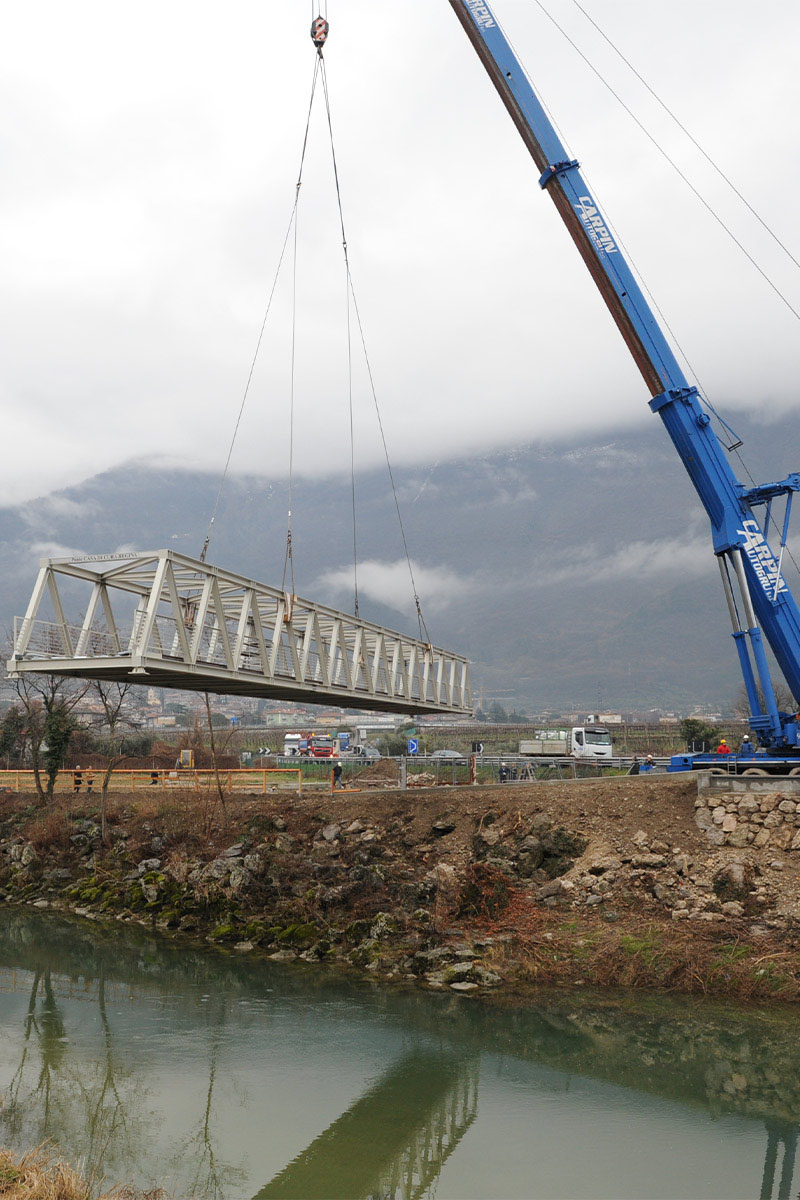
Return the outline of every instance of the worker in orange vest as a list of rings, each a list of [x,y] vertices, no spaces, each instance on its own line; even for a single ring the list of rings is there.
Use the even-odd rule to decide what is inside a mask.
[[[717,756],[726,756],[730,754],[730,748],[727,743],[723,737],[718,747],[716,752]]]

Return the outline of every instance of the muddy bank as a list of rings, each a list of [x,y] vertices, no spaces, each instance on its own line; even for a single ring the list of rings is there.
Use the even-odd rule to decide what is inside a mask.
[[[379,977],[413,980],[428,988],[478,994],[488,991],[516,994],[533,986],[595,984],[794,1000],[800,996],[799,851],[754,845],[717,845],[696,822],[697,779],[656,777],[501,787],[355,793],[297,799],[279,795],[232,797],[222,806],[215,794],[112,795],[107,846],[101,840],[95,797],[67,798],[45,811],[28,795],[0,797],[0,903],[69,909],[89,918],[125,919],[208,940],[239,954],[263,954],[286,961],[339,962]]]

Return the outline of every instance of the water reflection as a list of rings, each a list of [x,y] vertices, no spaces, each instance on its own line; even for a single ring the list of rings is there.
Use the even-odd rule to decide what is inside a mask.
[[[800,1101],[800,1050],[796,1045],[793,1014],[652,999],[633,1002],[551,997],[543,1004],[499,1011],[449,996],[398,995],[324,975],[175,947],[142,931],[106,931],[84,923],[8,911],[0,919],[0,1143],[24,1149],[50,1137],[73,1159],[82,1159],[96,1178],[164,1186],[175,1194],[236,1200],[302,1197],[413,1200],[436,1196],[743,1196],[787,1200],[793,1193]]]
[[[312,1144],[257,1194],[255,1200],[285,1200],[302,1196],[308,1200],[351,1200],[355,1197],[380,1197],[389,1200],[415,1200],[428,1194],[443,1165],[477,1116],[478,1073],[476,1063],[461,1064],[453,1057],[410,1055],[398,1063],[324,1131]]]
[[[794,1171],[798,1134],[798,1126],[779,1122],[766,1122],[767,1144],[760,1200],[772,1200],[775,1195],[777,1200],[789,1200]],[[782,1150],[782,1165],[776,1194],[774,1189],[779,1150]]]

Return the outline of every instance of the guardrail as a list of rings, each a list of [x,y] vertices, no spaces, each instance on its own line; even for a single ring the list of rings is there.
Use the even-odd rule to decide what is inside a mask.
[[[217,786],[217,777],[213,769],[137,769],[129,770],[120,768],[113,771],[109,781],[109,791],[128,792],[156,788],[162,790],[191,790],[199,792]],[[240,792],[265,794],[277,790],[289,790],[298,794],[302,793],[302,772],[295,768],[219,770],[220,785],[229,794]],[[54,789],[55,794],[94,794],[100,791],[104,770],[83,768],[80,772],[69,770],[58,771]],[[0,770],[0,788],[26,792],[35,791],[35,778],[33,770]],[[39,773],[44,784],[44,772]]]

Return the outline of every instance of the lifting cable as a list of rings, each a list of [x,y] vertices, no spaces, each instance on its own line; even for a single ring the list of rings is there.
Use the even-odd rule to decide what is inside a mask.
[[[355,479],[355,438],[354,434],[351,305],[352,280],[344,218],[337,160],[333,133],[330,100],[325,62],[320,48],[319,58],[328,128],[339,221],[341,232],[345,271],[346,329],[347,351],[349,423],[350,441],[350,470],[353,546],[353,555],[354,615],[359,616],[358,575],[358,554]]]
[[[800,268],[800,262],[788,247],[737,187],[733,181],[723,170],[686,126],[648,82],[635,66],[605,32],[578,0],[571,0],[576,7],[655,100],[662,109],[694,146],[717,174],[721,178],[767,233],[796,267]],[[740,450],[742,443],[708,398],[707,390],[701,386],[702,398],[707,407],[723,427],[732,437],[732,444],[726,448],[731,452],[735,452],[742,469],[750,481],[751,485],[756,487],[755,480]],[[653,304],[694,376],[699,379],[679,341],[648,289],[644,285]],[[539,2],[540,8],[566,38],[570,40],[561,28]],[[800,567],[788,546],[785,550],[799,574]],[[629,251],[625,249],[626,255],[630,256]],[[794,312],[792,305],[787,306]],[[637,269],[637,275],[642,279]]]
[[[669,156],[546,8],[540,0],[535,0],[537,6],[610,92],[740,249],[795,316],[800,320],[800,315],[784,296]],[[700,398],[731,438],[731,444],[725,448],[735,454],[751,485],[756,486],[754,478],[740,450],[742,442],[710,401],[708,394],[681,343],[637,267],[635,260],[609,219],[604,207],[607,222],[658,315],[699,386]],[[791,252],[678,118],[581,5],[578,0],[573,2],[701,153],[794,264],[800,268],[800,263]],[[542,99],[543,105],[566,147],[567,139]],[[800,566],[788,545],[784,548],[790,560],[800,575]],[[517,60],[522,64],[522,57],[517,53]],[[596,189],[592,189],[599,202]]]
[[[422,611],[403,521],[371,364],[350,266],[332,124],[330,101],[325,63],[320,49],[319,56],[322,67],[322,82],[328,125],[345,264],[347,291],[347,315],[348,361],[350,372],[351,491],[353,510],[353,532],[356,616],[358,613],[357,568],[357,553],[355,511],[355,497],[351,349],[350,303],[355,316],[374,405],[397,516],[400,533],[410,578],[419,630],[420,639],[430,645],[431,641]]]
[[[298,230],[299,202],[313,106],[318,80],[322,79],[345,264],[347,312],[347,345],[352,519],[353,523],[354,595],[354,615],[359,616],[358,575],[358,548],[356,514],[351,307],[356,319],[395,506],[402,543],[410,578],[421,640],[430,645],[431,641],[423,615],[400,506],[363,326],[351,272],[333,131],[329,91],[322,49],[328,34],[327,15],[327,0],[317,3],[311,0],[312,33],[317,51],[293,206],[263,318],[210,521],[199,561],[205,561],[230,466],[234,447],[249,393],[266,326],[290,239],[293,235],[292,257],[293,261],[289,455],[287,531],[282,587],[285,592],[288,574],[291,593],[294,594],[294,576],[292,518],[294,475],[294,411],[295,387]]]
[[[577,0],[572,0],[574,4],[727,185],[796,267],[800,268],[800,262],[689,130],[606,33]],[[642,123],[541,2],[536,0],[537,5],[624,109],[758,271],[796,318],[800,319],[800,314],[777,287],[724,222],[699,193],[674,161],[646,129]],[[740,450],[742,442],[714,406],[678,338],[646,284],[629,251],[615,230],[618,242],[623,248],[652,304],[700,386],[701,398],[706,406],[733,440],[726,448],[735,454],[743,471],[753,487],[755,480]],[[785,552],[799,574],[800,566],[787,544]]]
[[[246,382],[226,460],[219,484],[214,507],[207,531],[200,557],[200,562],[205,562],[207,552],[213,531],[236,440],[251,386],[256,364],[273,302],[280,274],[293,228],[296,229],[300,192],[308,140],[312,107],[319,74],[318,62],[315,62],[310,99],[303,140],[298,177],[295,189],[295,197],[264,314]],[[294,356],[294,330],[293,332],[292,360]]]
[[[538,7],[621,106],[717,223],[735,244],[795,318],[800,322],[800,313],[750,253],[733,231],[689,179],[677,163],[650,132],[623,99],[540,0],[534,0]],[[787,249],[790,258],[795,261]],[[776,241],[780,240],[773,234]]]
[[[794,265],[800,269],[800,262],[712,157],[624,54],[586,10],[578,0],[572,0],[574,4],[621,60],[641,83],[658,104],[695,147],[718,175],[728,186],[766,232],[784,252]]]

